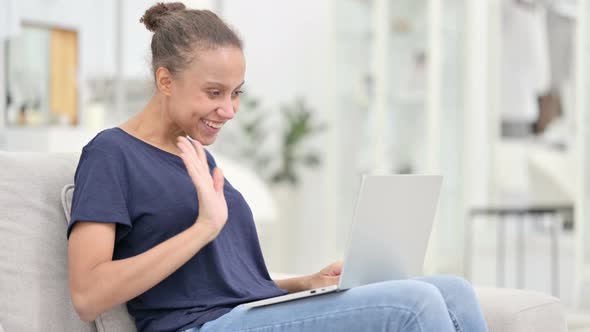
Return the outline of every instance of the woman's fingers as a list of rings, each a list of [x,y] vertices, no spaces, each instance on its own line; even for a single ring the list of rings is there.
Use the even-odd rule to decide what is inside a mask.
[[[195,185],[199,188],[203,188],[211,185],[211,178],[209,174],[209,170],[207,165],[202,165],[194,150],[194,149],[186,139],[187,138],[179,139],[178,147],[182,150],[181,157],[189,174]]]
[[[182,159],[189,174],[195,185],[197,185],[198,180],[201,176],[200,173],[195,166],[188,156],[184,151],[180,156]]]
[[[178,137],[178,147],[182,150],[181,157],[196,187],[201,189],[212,188],[217,192],[223,195],[224,177],[221,169],[216,168],[211,176],[204,149],[198,141],[191,142],[190,138],[184,137]]]
[[[216,167],[213,172],[213,177],[215,191],[223,194],[224,178],[223,172],[220,168]]]
[[[186,147],[190,156],[196,158],[195,162],[201,166],[202,166],[203,170],[209,171],[206,154],[202,145],[197,141],[192,140],[188,137],[180,137],[180,139]]]
[[[185,137],[179,137],[177,145],[181,151],[181,157],[186,167],[197,192],[199,208],[199,218],[203,217],[202,221],[208,223],[219,231],[223,228],[228,216],[227,203],[225,199],[223,190],[224,182],[223,172],[219,168],[215,168],[211,175],[208,164],[205,151],[199,142],[191,142],[189,138]]]
[[[203,163],[202,159],[198,156],[197,152],[193,144],[189,142],[187,138],[182,137],[180,140],[180,147],[182,151],[186,154],[188,159],[193,163],[198,170],[204,172],[209,173],[209,169],[205,158],[205,163]]]
[[[342,270],[342,263],[341,261],[337,261],[323,268],[320,272],[321,275],[328,276],[337,276],[341,274]]]
[[[205,152],[203,147],[201,143],[196,140],[191,139],[193,138],[187,137],[187,139],[191,145],[195,150],[198,157],[206,166],[207,164],[207,160]]]

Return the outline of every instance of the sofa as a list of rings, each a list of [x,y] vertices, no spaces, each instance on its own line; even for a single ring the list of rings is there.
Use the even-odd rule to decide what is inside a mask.
[[[0,152],[0,331],[13,332],[42,331],[112,331],[120,332],[135,331],[134,323],[123,304],[104,313],[93,322],[87,323],[80,320],[74,310],[69,296],[67,258],[66,221],[68,194],[67,185],[72,183],[75,169],[79,155],[75,153]],[[538,292],[495,288],[476,288],[490,332],[515,332],[519,331],[552,332],[567,331],[563,306],[558,299]]]

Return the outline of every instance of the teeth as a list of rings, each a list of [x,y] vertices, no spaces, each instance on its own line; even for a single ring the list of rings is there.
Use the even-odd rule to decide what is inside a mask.
[[[214,128],[219,129],[223,126],[223,123],[216,123],[211,121],[205,120],[203,120],[204,123],[209,126]]]

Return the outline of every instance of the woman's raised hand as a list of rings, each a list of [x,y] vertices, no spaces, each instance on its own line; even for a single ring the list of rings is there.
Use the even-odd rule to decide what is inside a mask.
[[[215,168],[212,177],[209,171],[206,154],[204,149],[200,142],[183,137],[179,137],[177,144],[181,151],[180,157],[181,157],[196,189],[198,197],[199,213],[197,224],[201,225],[211,232],[214,239],[224,226],[228,217],[228,209],[223,190],[224,182],[224,177],[220,168]]]

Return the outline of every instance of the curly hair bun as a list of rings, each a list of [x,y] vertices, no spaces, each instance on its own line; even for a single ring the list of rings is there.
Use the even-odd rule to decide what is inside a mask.
[[[147,9],[146,11],[140,20],[140,23],[143,23],[150,32],[156,32],[161,25],[163,18],[171,12],[185,10],[186,6],[181,2],[165,3],[160,2]]]

